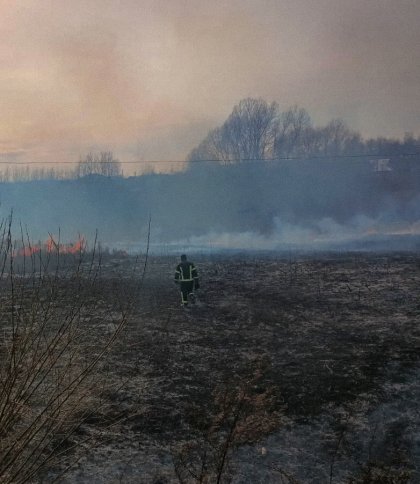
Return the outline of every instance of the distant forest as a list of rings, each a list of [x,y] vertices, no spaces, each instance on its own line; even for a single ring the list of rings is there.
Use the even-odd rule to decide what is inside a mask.
[[[282,112],[276,102],[270,104],[262,99],[247,98],[239,102],[233,109],[231,114],[221,126],[211,130],[203,141],[191,151],[187,158],[187,162],[208,161],[224,164],[255,160],[309,159],[318,158],[345,157],[378,157],[415,156],[420,150],[420,136],[416,137],[411,133],[406,133],[403,139],[392,139],[383,137],[364,139],[361,134],[349,128],[342,119],[333,119],[325,126],[314,126],[310,114],[304,109],[295,105]],[[90,175],[100,175],[110,177],[123,176],[122,163],[109,150],[98,153],[90,153],[78,161],[75,168],[69,169],[11,165],[0,171],[0,182],[11,182],[47,179],[75,179]]]
[[[408,132],[403,140],[389,139],[382,137],[364,140],[360,134],[350,129],[342,119],[333,119],[326,126],[314,127],[311,117],[305,109],[294,106],[282,113],[277,103],[268,104],[265,100],[248,98],[241,101],[222,125],[211,131],[203,141],[189,154],[188,161],[215,159],[227,163],[244,160],[254,160],[296,158],[355,156],[392,156],[417,153],[420,145],[420,136],[416,138]]]
[[[296,226],[321,230],[326,220],[338,226],[353,226],[364,219],[387,224],[398,223],[418,224],[420,220],[420,171],[419,140],[408,135],[402,140],[378,139],[364,140],[341,121],[335,120],[323,127],[314,127],[306,111],[295,107],[281,113],[276,103],[268,105],[264,100],[246,99],[239,103],[222,126],[214,130],[190,153],[185,170],[170,174],[151,173],[126,178],[121,176],[121,164],[112,153],[92,154],[80,161],[73,176],[58,176],[58,172],[50,172],[44,179],[28,181],[31,177],[0,182],[0,201],[4,215],[13,210],[15,219],[22,223],[33,237],[42,239],[61,230],[63,237],[74,238],[79,232],[88,236],[97,228],[101,240],[111,245],[145,240],[149,217],[152,217],[152,236],[154,241],[163,243],[220,233],[253,233],[267,235],[275,233],[285,226]]]

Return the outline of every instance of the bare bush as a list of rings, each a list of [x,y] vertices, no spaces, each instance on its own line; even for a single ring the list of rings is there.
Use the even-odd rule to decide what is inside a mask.
[[[369,462],[361,471],[359,476],[350,478],[347,484],[406,484],[414,481],[411,481],[412,474],[408,469],[404,468],[393,467],[379,462]]]
[[[189,440],[173,453],[174,466],[177,478],[181,484],[194,483],[216,483],[229,482],[232,473],[231,464],[231,459],[234,452],[239,446],[254,443],[280,426],[282,418],[282,409],[274,409],[274,399],[273,388],[267,388],[261,383],[262,373],[262,367],[257,365],[253,374],[237,383],[229,382],[217,386],[213,393],[213,401],[205,408],[191,408],[195,428],[188,437]]]
[[[95,245],[88,255],[82,246],[78,253],[62,255],[59,241],[47,251],[30,251],[31,245],[22,235],[20,245],[27,249],[22,252],[17,252],[17,244],[13,241],[11,218],[1,223],[0,242],[0,302],[1,306],[0,325],[0,482],[5,483],[22,483],[32,479],[64,456],[74,444],[71,437],[99,404],[97,388],[101,386],[106,375],[99,378],[98,366],[127,322],[127,311],[122,298],[117,292],[107,308],[98,308],[97,299],[101,259]],[[103,336],[99,345],[90,335],[92,324],[102,318],[113,329]]]

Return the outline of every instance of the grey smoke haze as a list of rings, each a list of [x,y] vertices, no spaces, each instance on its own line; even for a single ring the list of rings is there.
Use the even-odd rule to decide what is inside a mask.
[[[107,0],[60,2],[49,0],[3,0],[0,4],[0,87],[2,116],[0,120],[0,160],[75,162],[92,149],[113,150],[122,161],[138,159],[182,159],[215,126],[225,118],[234,104],[245,97],[258,97],[279,102],[282,108],[297,104],[306,108],[318,124],[340,116],[365,136],[401,136],[407,131],[420,135],[420,104],[419,87],[420,3],[416,0],[263,0],[202,1],[124,0],[118,2]]]
[[[47,240],[49,233],[57,237],[60,230],[62,242],[76,241],[80,233],[92,242],[96,228],[103,244],[113,247],[137,250],[144,248],[147,237],[149,215],[152,219],[151,243],[164,250],[176,248],[216,250],[221,249],[258,249],[267,250],[296,248],[308,250],[337,249],[418,249],[420,245],[420,171],[416,160],[402,164],[396,162],[391,165],[392,171],[376,172],[368,160],[355,163],[326,160],[308,160],[304,161],[285,161],[274,165],[257,163],[222,166],[211,164],[195,165],[186,171],[169,175],[153,174],[125,179],[90,176],[81,179],[56,181],[47,180],[27,183],[2,183],[0,189],[3,216],[13,209],[16,228],[21,221],[33,240]]]
[[[325,250],[407,250],[417,250],[420,246],[420,219],[414,222],[392,222],[385,224],[382,220],[388,218],[388,214],[383,213],[376,219],[370,219],[362,215],[354,217],[348,224],[340,224],[330,218],[316,220],[310,227],[302,225],[293,225],[275,218],[275,230],[268,235],[260,234],[251,231],[247,232],[233,233],[228,232],[222,233],[210,232],[202,236],[193,236],[186,239],[173,242],[172,245],[196,251],[205,250],[214,251],[231,249],[246,251],[273,251],[296,250],[314,251]]]

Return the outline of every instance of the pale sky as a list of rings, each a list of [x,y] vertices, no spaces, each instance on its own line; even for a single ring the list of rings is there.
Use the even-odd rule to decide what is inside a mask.
[[[206,136],[208,130],[221,124],[240,100],[246,97],[261,97],[269,102],[276,101],[283,110],[295,104],[308,110],[317,125],[339,117],[364,136],[402,137],[406,131],[420,136],[420,0],[63,0],[0,0],[0,160],[74,162],[91,150],[112,150],[121,161],[135,160],[182,159]]]

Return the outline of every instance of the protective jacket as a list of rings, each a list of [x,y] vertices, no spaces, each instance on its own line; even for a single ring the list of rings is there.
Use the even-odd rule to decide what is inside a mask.
[[[198,282],[198,275],[197,270],[192,262],[186,261],[181,263],[176,267],[175,276],[175,282]]]

